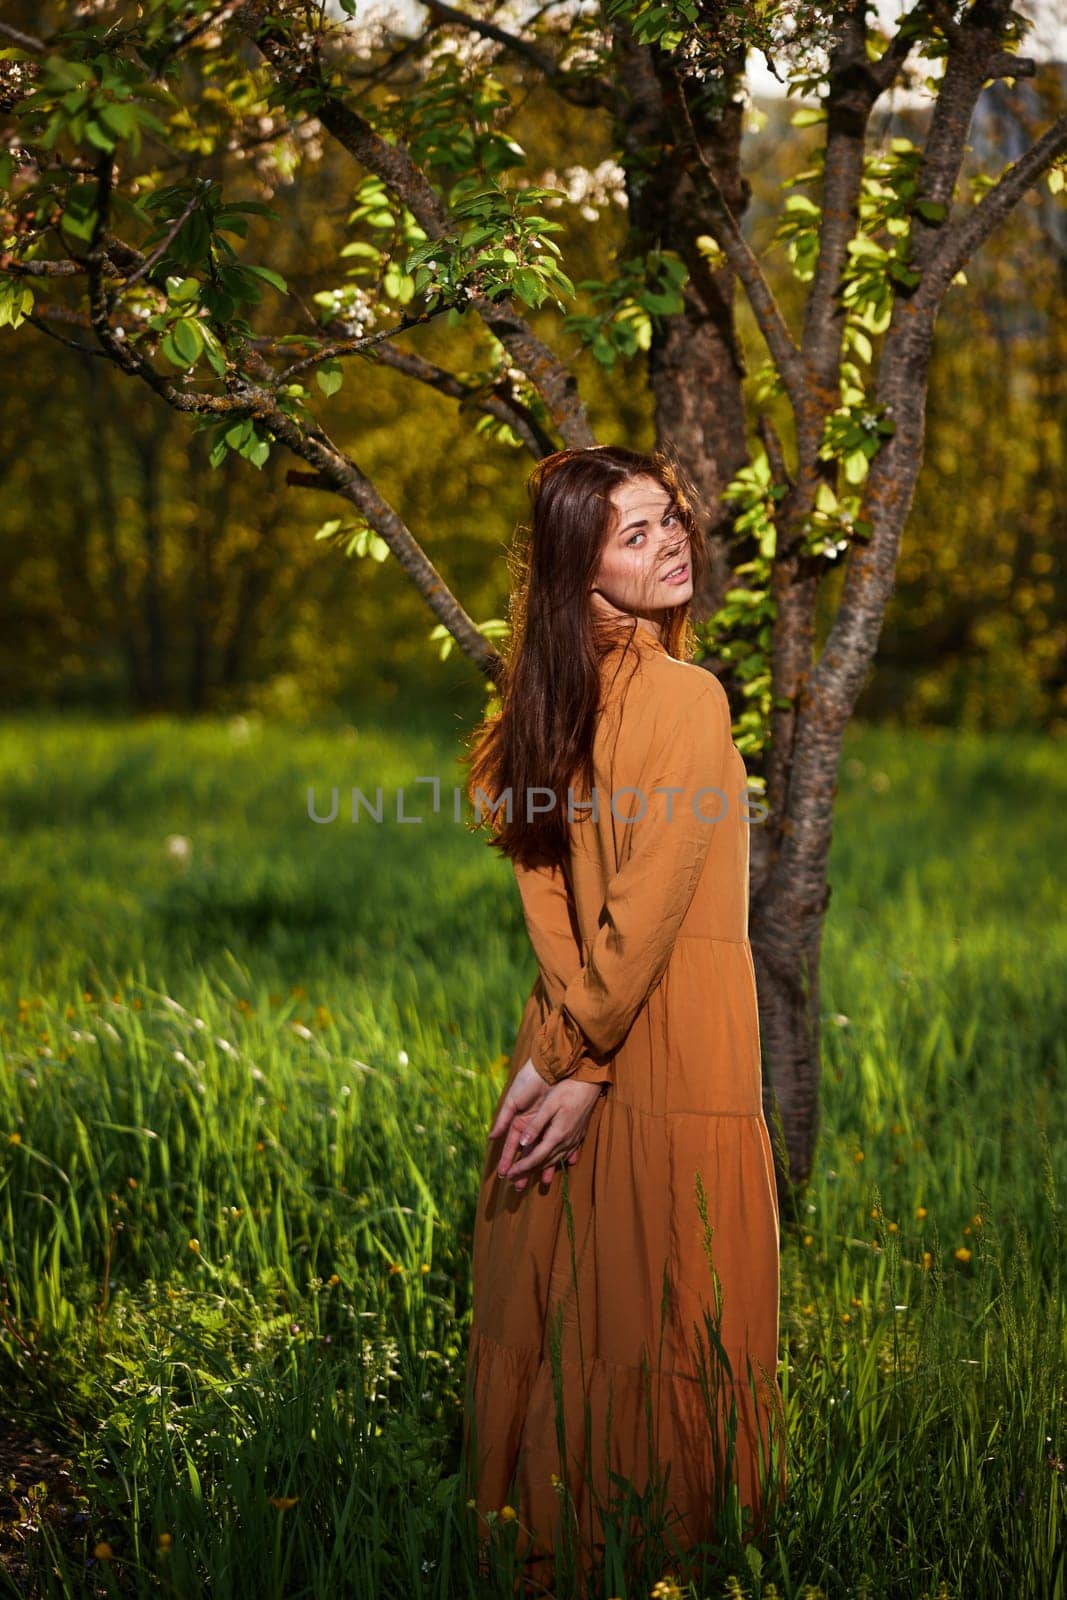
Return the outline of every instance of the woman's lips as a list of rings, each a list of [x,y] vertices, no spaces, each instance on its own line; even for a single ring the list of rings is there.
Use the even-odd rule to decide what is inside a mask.
[[[683,583],[689,578],[689,565],[686,563],[682,565],[681,569],[672,576],[665,576],[662,581],[672,585],[678,585]]]

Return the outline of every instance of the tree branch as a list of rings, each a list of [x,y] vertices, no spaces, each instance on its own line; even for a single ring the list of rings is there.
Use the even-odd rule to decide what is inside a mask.
[[[869,65],[869,71],[880,92],[890,87],[903,67],[916,41],[916,35],[913,25],[925,17],[927,10],[926,0],[921,0],[901,19],[896,32],[880,58]]]
[[[348,355],[366,353],[396,335],[433,320],[434,313],[424,312],[413,316],[405,316],[397,323],[371,334],[353,336],[329,343],[318,343],[318,347],[309,354],[294,361],[277,376],[271,387],[276,388],[295,379],[312,370],[326,361]],[[266,341],[268,349],[274,346],[274,341]],[[316,342],[309,336],[308,343]]]
[[[200,202],[201,192],[199,187],[192,195],[180,214],[171,225],[164,236],[149,256],[145,257],[126,280],[124,287],[128,288],[149,272],[154,265],[162,258],[190,215]]]
[[[611,84],[599,78],[573,78],[559,67],[552,57],[533,44],[489,21],[478,18],[457,9],[441,0],[420,0],[436,23],[461,27],[482,37],[496,41],[537,68],[560,96],[578,106],[603,108],[615,113],[617,96]]]
[[[45,334],[68,348],[90,356],[102,359],[109,359],[108,354],[97,347],[84,344],[78,341],[64,338],[61,334],[49,326],[45,319],[48,313],[46,309],[29,313],[24,319]]]
[[[242,401],[282,443],[314,469],[317,487],[334,492],[354,505],[385,543],[436,617],[445,626],[477,667],[489,678],[498,682],[504,662],[463,608],[394,508],[385,501],[374,485],[318,424],[304,432],[296,421],[278,409],[270,392],[242,382],[238,388]]]
[[[293,58],[291,42],[285,32],[271,21],[264,0],[245,0],[235,18],[283,82],[303,88],[313,85],[320,100],[315,111],[319,121],[361,165],[378,176],[408,208],[431,240],[449,233],[452,223],[447,208],[401,142],[390,146],[365,119],[337,98],[324,83],[314,78],[304,60]],[[505,347],[542,396],[552,422],[567,447],[587,447],[597,441],[577,391],[576,379],[517,311],[479,295],[472,295],[468,304]]]
[[[96,165],[98,179],[97,214],[86,258],[91,323],[105,351],[119,367],[140,378],[176,410],[216,412],[255,418],[276,438],[315,469],[321,488],[332,489],[355,506],[388,546],[431,609],[483,673],[497,682],[504,663],[460,604],[395,510],[383,499],[374,486],[317,423],[305,429],[279,407],[271,390],[255,386],[237,375],[227,378],[228,397],[184,395],[154,370],[141,354],[119,339],[111,325],[102,269],[107,254],[106,229],[113,180],[111,155],[102,153]]]
[[[537,459],[553,452],[556,446],[522,402],[506,392],[506,382],[502,380],[496,391],[489,394],[473,385],[466,383],[455,374],[428,361],[413,352],[385,343],[375,353],[375,359],[459,402],[492,416],[510,426],[522,439],[527,449]]]
[[[1067,115],[1061,115],[1019,160],[1004,170],[997,182],[968,214],[953,225],[942,235],[937,253],[933,256],[913,297],[913,303],[920,306],[937,302],[957,273],[1006,217],[1022,197],[1067,150]]]
[[[7,22],[0,21],[0,35],[10,39],[17,46],[37,54],[44,54],[46,45],[44,41],[19,29]]]
[[[839,297],[840,280],[847,259],[848,245],[856,231],[858,201],[862,184],[868,122],[878,92],[866,60],[865,6],[861,0],[853,0],[837,19],[829,73],[828,118],[819,253],[812,286],[805,309],[802,344],[805,360],[825,407],[836,405],[845,308]],[[804,452],[813,455],[817,451],[823,418],[813,417],[813,436],[803,439]]]
[[[950,42],[947,62],[924,147],[920,176],[921,198],[943,208],[942,216],[947,216],[955,191],[977,100],[989,76],[990,65],[1000,56],[1004,30],[1011,12],[1011,0],[977,0],[961,22],[949,26],[937,17]],[[911,264],[922,273],[937,252],[943,233],[943,222],[926,218],[916,210],[911,231]]]

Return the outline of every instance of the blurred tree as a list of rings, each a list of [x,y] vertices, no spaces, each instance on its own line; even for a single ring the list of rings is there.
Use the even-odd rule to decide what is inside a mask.
[[[700,597],[703,648],[726,668],[739,701],[738,742],[763,768],[770,816],[753,837],[753,929],[768,1080],[786,1135],[777,1155],[798,1183],[809,1174],[817,1121],[819,956],[840,742],[873,663],[922,458],[926,391],[936,320],[944,296],[973,254],[1043,175],[1062,189],[1067,120],[1058,107],[974,204],[954,204],[971,122],[985,86],[1036,74],[1018,49],[1026,25],[1007,0],[918,0],[887,36],[858,1],[716,8],[693,1],[606,0],[597,10],[557,7],[502,27],[499,14],[427,0],[425,25],[368,41],[366,28],[289,0],[163,0],[131,14],[104,1],[73,26],[52,29],[46,4],[26,27],[4,22],[3,98],[13,126],[0,166],[6,216],[0,271],[0,317],[105,359],[211,433],[213,465],[235,452],[260,468],[279,444],[303,462],[288,480],[331,493],[353,509],[320,531],[366,558],[389,551],[441,625],[491,680],[499,673],[498,621],[475,623],[381,488],[319,422],[310,403],[342,387],[347,357],[362,356],[460,400],[475,426],[536,455],[597,440],[571,361],[529,314],[556,305],[570,334],[607,368],[644,350],[658,438],[676,447],[710,507],[711,587]],[[506,178],[528,158],[510,131],[517,101],[532,83],[609,124],[629,207],[627,244],[606,281],[584,281],[586,308],[565,314],[574,292],[550,213],[554,186]],[[281,113],[308,143],[328,134],[362,169],[353,207],[333,217],[336,244],[291,283],[232,244],[278,214],[262,199],[235,199],[205,167],[231,156],[248,170]],[[746,55],[756,46],[787,71],[791,90],[819,98],[796,119],[823,131],[808,168],[792,178],[774,233],[807,290],[799,317],[788,319],[740,222],[750,190],[741,162]],[[143,669],[151,693],[162,683],[160,531],[151,494],[143,529]],[[472,313],[483,331],[474,365],[457,369],[394,340],[437,317],[464,331]],[[872,137],[876,105],[901,80],[928,91],[932,105],[923,140]],[[758,448],[750,441],[734,286],[740,284],[767,354],[747,395],[758,415]],[[841,586],[817,657],[819,599],[841,566]],[[266,289],[284,296],[296,322],[262,317]],[[153,444],[140,442],[142,481],[156,471]]]
[[[1067,212],[1048,194],[1018,212],[1010,239],[997,239],[968,267],[968,285],[953,291],[954,313],[939,319],[928,404],[928,444],[879,652],[879,667],[858,703],[858,713],[981,728],[1026,725],[1067,730],[1067,591],[1062,556],[1067,544],[1067,388],[1063,380],[1067,359]],[[1016,126],[1026,98],[992,91],[972,142],[979,157],[991,146],[1017,150],[1027,130]]]

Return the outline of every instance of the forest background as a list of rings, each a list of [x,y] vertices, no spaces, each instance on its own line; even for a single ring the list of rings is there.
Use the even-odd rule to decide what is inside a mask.
[[[458,651],[442,663],[424,602],[379,541],[367,540],[361,557],[315,536],[336,513],[333,497],[288,484],[285,452],[275,452],[259,473],[232,454],[212,469],[208,438],[110,366],[37,337],[32,347],[8,330],[0,338],[0,414],[6,461],[0,556],[6,578],[0,603],[0,706],[232,712],[303,718],[326,710],[438,704],[476,713],[485,688]],[[969,264],[966,284],[950,288],[937,328],[925,457],[875,669],[856,709],[859,720],[1060,733],[1067,727],[1067,598],[1059,552],[1067,531],[1065,451],[1067,432],[1067,211],[1042,183]],[[456,401],[366,358],[330,404],[331,431],[419,536],[429,557],[478,623],[505,616],[508,542],[527,509],[523,484],[532,463],[519,446],[458,416]],[[264,121],[251,156],[247,198],[267,199],[282,221],[252,220],[248,257],[269,263],[306,304],[327,276],[339,218],[362,176],[334,140],[316,138],[314,121],[286,129],[282,112]],[[510,131],[531,154],[530,170],[569,194],[548,208],[566,227],[568,269],[574,281],[609,277],[626,235],[625,192],[600,120],[536,87],[525,98]],[[746,138],[759,155],[744,229],[759,248],[771,238],[785,181],[803,169],[820,130],[794,125],[798,100],[752,96]],[[579,380],[599,442],[653,445],[652,406],[642,354],[607,371],[574,337],[560,346]],[[979,100],[967,170],[995,170],[1024,146],[1028,89],[995,84]],[[400,345],[455,368],[464,345],[477,366],[479,333],[428,325],[402,336]],[[801,292],[782,244],[761,254],[775,293],[789,314]],[[891,95],[877,113],[888,135],[914,133],[919,112]],[[265,334],[288,310],[269,290],[257,320]],[[558,311],[529,312],[533,327],[558,343]],[[742,330],[752,350],[758,341],[742,307]],[[231,164],[226,193],[239,198]],[[569,311],[589,310],[581,291]]]

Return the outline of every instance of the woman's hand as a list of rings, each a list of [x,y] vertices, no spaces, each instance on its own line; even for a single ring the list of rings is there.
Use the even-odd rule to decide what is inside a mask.
[[[550,1183],[556,1166],[566,1160],[570,1166],[574,1164],[602,1085],[566,1079],[553,1085],[545,1082],[529,1059],[516,1075],[505,1096],[490,1131],[491,1138],[507,1135],[498,1170],[499,1177],[510,1179],[520,1191],[531,1173],[540,1169],[542,1183]]]

